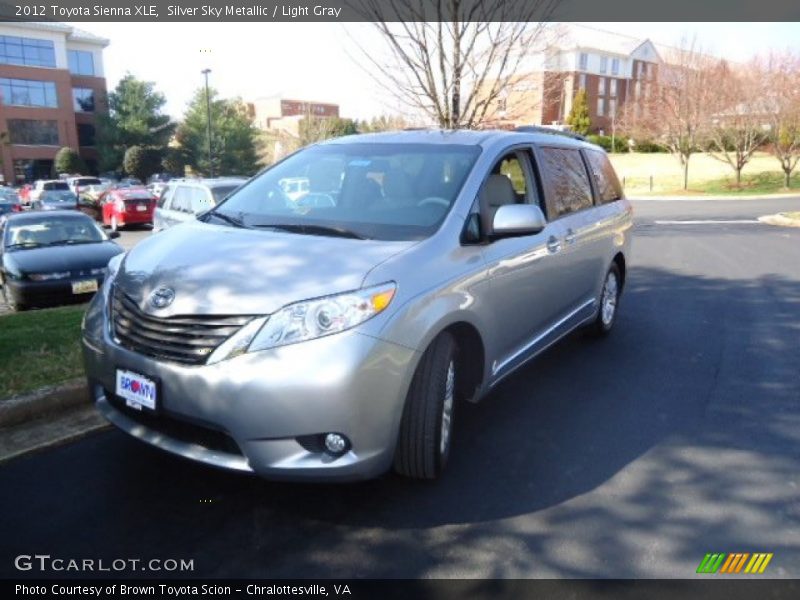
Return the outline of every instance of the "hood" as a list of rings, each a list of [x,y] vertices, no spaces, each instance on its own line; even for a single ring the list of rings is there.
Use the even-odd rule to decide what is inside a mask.
[[[361,240],[244,229],[192,222],[167,229],[141,242],[128,253],[116,277],[116,285],[137,303],[142,310],[162,316],[197,314],[254,315],[269,314],[292,302],[358,289],[368,272],[378,264],[412,246],[416,242]],[[164,309],[154,309],[148,301],[152,292],[162,287],[174,290],[174,302]]]
[[[55,246],[39,248],[23,249],[7,253],[7,259],[13,262],[22,273],[40,273],[87,270],[95,268],[105,267],[113,256],[123,252],[122,248],[115,243],[107,242],[75,245],[71,246]]]

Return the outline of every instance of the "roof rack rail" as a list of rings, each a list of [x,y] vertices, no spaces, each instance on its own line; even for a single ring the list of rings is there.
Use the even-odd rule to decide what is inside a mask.
[[[560,130],[543,126],[530,126],[517,126],[514,131],[528,133],[543,133],[553,135],[559,135],[582,141],[586,141],[586,137],[580,134],[570,131]]]

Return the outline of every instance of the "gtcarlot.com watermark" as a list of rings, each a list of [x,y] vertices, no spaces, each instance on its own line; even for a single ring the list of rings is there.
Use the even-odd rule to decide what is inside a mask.
[[[194,571],[194,559],[154,558],[147,559],[137,558],[116,558],[112,559],[92,558],[65,558],[42,554],[27,555],[23,554],[16,557],[14,561],[15,568],[20,571],[47,572],[82,572],[89,573],[112,572],[128,572],[132,571],[141,572],[189,572]]]

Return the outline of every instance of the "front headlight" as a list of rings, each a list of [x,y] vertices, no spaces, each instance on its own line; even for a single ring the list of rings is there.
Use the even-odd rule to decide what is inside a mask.
[[[347,330],[362,323],[386,309],[395,295],[396,286],[393,282],[373,287],[287,305],[270,316],[254,319],[215,350],[208,359],[207,364],[212,364],[248,352],[253,352],[314,339]]]
[[[45,281],[62,279],[67,278],[72,274],[68,271],[63,272],[41,273],[31,274],[27,275],[31,280],[36,281]]]

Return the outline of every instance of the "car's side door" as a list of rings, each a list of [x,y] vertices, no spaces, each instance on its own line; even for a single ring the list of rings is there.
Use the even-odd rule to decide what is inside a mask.
[[[602,249],[598,232],[598,216],[595,210],[592,186],[586,166],[579,147],[555,144],[541,145],[536,150],[537,157],[543,166],[545,184],[545,199],[550,217],[563,230],[562,247],[562,272],[560,278],[566,294],[563,315],[576,323],[584,320],[594,312],[598,278],[605,268],[606,254]]]
[[[491,374],[492,379],[499,378],[526,360],[529,356],[548,344],[549,331],[566,300],[564,293],[560,242],[564,231],[559,223],[547,223],[543,230],[527,235],[497,237],[492,229],[494,214],[505,204],[535,204],[543,209],[542,192],[530,148],[522,147],[513,149],[499,157],[484,182],[479,195],[482,234],[485,240],[484,252],[489,278],[488,294],[494,326],[488,343],[492,357]]]

